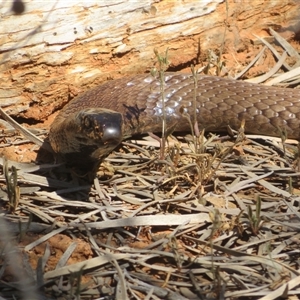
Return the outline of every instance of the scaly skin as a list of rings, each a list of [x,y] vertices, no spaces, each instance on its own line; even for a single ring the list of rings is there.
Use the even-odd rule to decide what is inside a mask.
[[[62,155],[68,160],[76,160],[79,165],[90,161],[96,162],[106,155],[124,139],[132,135],[161,131],[163,114],[160,85],[159,81],[148,74],[125,77],[120,79],[109,81],[76,97],[63,108],[51,126],[49,138],[53,150]],[[193,104],[195,85],[191,74],[171,73],[166,73],[164,91],[167,128],[174,128],[174,131],[190,131],[190,125],[182,113],[185,112],[190,116],[192,121],[195,114],[194,107],[200,129],[204,128],[208,131],[219,132],[226,131],[228,125],[234,129],[240,128],[241,122],[245,119],[245,132],[249,133],[276,136],[280,135],[279,128],[285,129],[289,138],[300,139],[300,90],[271,87],[239,81],[210,76],[198,75],[198,87],[196,93],[196,105]],[[114,114],[117,119],[116,123],[111,120],[108,126],[110,130],[98,120],[84,129],[80,125],[78,113],[82,111],[95,114],[101,114],[103,108],[106,114]],[[100,142],[99,127],[105,134],[106,140]],[[109,135],[114,125],[114,135]],[[96,134],[86,134],[96,129]],[[85,142],[87,147],[82,147]]]

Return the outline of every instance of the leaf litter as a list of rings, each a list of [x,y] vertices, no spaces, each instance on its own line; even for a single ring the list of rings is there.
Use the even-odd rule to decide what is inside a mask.
[[[300,274],[298,270],[299,256],[300,228],[298,207],[300,201],[298,186],[294,169],[290,167],[292,154],[288,151],[286,164],[282,159],[280,143],[271,150],[248,137],[243,146],[247,165],[237,163],[237,157],[230,155],[218,165],[213,182],[206,182],[204,175],[200,181],[194,156],[184,138],[178,136],[182,153],[175,163],[168,156],[165,161],[153,160],[153,155],[159,156],[159,149],[151,143],[141,151],[127,141],[118,152],[113,152],[103,164],[89,191],[87,185],[79,186],[71,182],[66,182],[55,179],[48,181],[47,176],[38,174],[42,168],[31,169],[18,163],[18,183],[20,187],[20,200],[14,212],[9,213],[9,199],[2,198],[2,216],[1,226],[7,225],[6,237],[1,243],[3,262],[6,251],[16,251],[16,246],[9,249],[2,243],[7,240],[13,245],[13,239],[22,240],[22,235],[36,234],[34,240],[18,250],[20,255],[29,254],[39,245],[47,245],[47,240],[61,233],[69,236],[73,239],[52,269],[46,266],[52,254],[46,255],[46,246],[41,267],[36,266],[36,275],[32,275],[32,291],[42,289],[45,297],[53,299],[79,293],[81,299],[108,299],[112,295],[120,297],[141,299],[151,294],[155,298],[172,297],[176,299],[206,299],[247,297],[259,298],[268,295],[293,295],[298,294],[297,288]],[[76,239],[82,239],[91,247],[94,257],[69,264],[68,260],[76,250]],[[255,221],[247,214],[249,206],[256,213],[258,196],[261,202],[258,227],[255,231],[251,226]],[[8,298],[12,291],[18,295],[18,289],[0,282],[3,297]],[[5,193],[5,176],[1,173],[0,182]],[[210,147],[214,149],[219,141],[217,136]],[[16,236],[12,236],[10,232],[13,225]],[[84,286],[82,277],[90,283]],[[106,175],[109,168],[113,175]],[[33,180],[32,174],[40,179]],[[141,140],[144,144],[149,138]],[[140,142],[133,140],[133,145]],[[191,166],[183,169],[183,165]]]
[[[299,247],[300,239],[299,187],[297,167],[293,142],[270,137],[252,136],[236,140],[229,136],[210,136],[203,144],[203,152],[195,152],[194,137],[177,135],[168,139],[166,154],[162,160],[158,141],[148,136],[126,141],[104,161],[92,185],[69,173],[63,165],[42,165],[19,163],[0,159],[1,208],[0,223],[1,234],[0,245],[0,299],[130,299],[275,299],[279,297],[291,298],[300,295]],[[14,197],[8,194],[8,186],[17,193]],[[279,58],[281,65],[286,63]]]

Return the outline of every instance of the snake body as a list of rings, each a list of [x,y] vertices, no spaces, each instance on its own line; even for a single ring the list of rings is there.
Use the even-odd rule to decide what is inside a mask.
[[[160,81],[149,74],[124,77],[120,79],[109,81],[80,95],[68,103],[60,112],[51,126],[49,137],[50,143],[54,151],[60,154],[68,161],[76,165],[88,168],[92,165],[97,163],[127,137],[148,132],[161,132],[163,114],[166,118],[166,127],[175,131],[190,131],[190,125],[185,115],[190,116],[192,123],[196,114],[200,129],[204,128],[208,131],[219,132],[226,131],[228,125],[234,129],[240,128],[241,122],[245,119],[245,132],[249,133],[275,136],[279,136],[279,128],[285,129],[289,138],[300,139],[300,90],[271,87],[212,76],[198,75],[197,82],[197,89],[195,90],[194,78],[191,74],[171,73],[165,74],[164,94],[165,109],[163,109]]]

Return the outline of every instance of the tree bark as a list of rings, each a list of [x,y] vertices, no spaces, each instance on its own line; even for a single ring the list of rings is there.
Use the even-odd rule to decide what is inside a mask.
[[[172,70],[176,70],[199,62],[207,57],[207,50],[219,50],[223,48],[237,53],[250,42],[255,40],[254,34],[266,37],[269,27],[282,32],[299,31],[295,21],[300,7],[300,2],[287,0],[279,1],[227,1],[219,0],[169,1],[149,0],[133,1],[121,0],[99,1],[62,1],[39,1],[30,0],[21,2],[3,1],[0,8],[1,19],[0,24],[0,103],[10,115],[43,120],[79,93],[108,79],[149,71],[155,64],[154,48],[163,53],[168,47]],[[17,3],[24,4],[24,11],[15,7]]]

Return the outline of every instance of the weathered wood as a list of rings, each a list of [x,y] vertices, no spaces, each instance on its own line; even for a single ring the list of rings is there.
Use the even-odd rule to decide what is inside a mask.
[[[170,60],[173,66],[187,66],[198,61],[201,57],[205,57],[208,49],[219,49],[223,45],[233,51],[237,51],[247,42],[254,38],[251,33],[264,33],[270,26],[287,29],[295,18],[299,10],[300,3],[295,1],[227,1],[222,0],[190,1],[152,1],[148,0],[138,1],[113,0],[107,1],[62,1],[24,1],[26,11],[17,15],[11,9],[12,1],[3,1],[0,8],[1,19],[0,24],[0,106],[5,106],[10,114],[38,120],[44,119],[74,96],[83,91],[110,78],[115,78],[128,74],[145,72],[155,65],[154,48],[163,53],[168,46]]]

